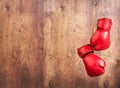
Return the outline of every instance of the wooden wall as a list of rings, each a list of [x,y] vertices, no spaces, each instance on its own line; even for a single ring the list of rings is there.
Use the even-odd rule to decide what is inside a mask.
[[[0,0],[0,88],[120,88],[120,11],[120,0]],[[76,49],[84,44],[89,43],[89,40],[92,34],[92,29],[91,25],[92,21],[92,10],[93,4],[95,9],[95,28],[96,26],[96,22],[98,18],[103,17],[108,17],[112,19],[113,23],[111,31],[111,44],[110,48],[104,51],[96,52],[95,53],[105,59],[107,63],[106,72],[104,75],[97,77],[92,78],[87,75],[84,66],[82,59],[78,55]]]

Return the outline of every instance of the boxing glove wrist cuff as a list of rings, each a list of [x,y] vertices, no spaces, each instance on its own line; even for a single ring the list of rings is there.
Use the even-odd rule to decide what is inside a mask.
[[[105,31],[110,31],[112,23],[112,20],[108,18],[100,18],[102,19],[98,19],[97,26],[98,29],[101,29]]]
[[[87,53],[82,56],[82,58],[83,58],[89,54],[92,53],[94,53],[94,51],[91,51]]]
[[[82,46],[77,49],[78,53],[81,58],[85,57],[86,55],[93,52],[92,46],[89,44]]]

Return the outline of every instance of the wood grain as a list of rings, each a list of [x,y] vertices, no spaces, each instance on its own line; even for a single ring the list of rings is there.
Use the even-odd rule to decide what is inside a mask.
[[[120,86],[120,54],[119,55],[120,49],[120,39],[119,35],[120,35],[119,25],[120,15],[119,11],[120,9],[119,0],[60,0],[0,0],[0,88],[119,88]],[[92,19],[92,8],[93,4],[95,9],[95,29],[96,27],[96,23],[98,18],[104,17],[108,17],[112,19],[113,23],[111,31],[111,44],[110,48],[104,51],[96,52],[95,53],[105,59],[107,63],[106,72],[104,75],[97,77],[91,78],[87,75],[81,58],[78,57],[77,51],[76,51],[78,47],[88,43],[90,38],[92,34],[92,25],[91,27]]]

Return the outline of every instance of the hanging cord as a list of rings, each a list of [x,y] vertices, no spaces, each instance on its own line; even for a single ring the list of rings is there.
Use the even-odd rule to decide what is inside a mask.
[[[98,3],[94,2],[93,1],[92,8],[92,35],[94,32],[94,18],[95,20],[94,16],[94,13],[95,5]]]
[[[94,2],[92,5],[92,35],[94,32]]]

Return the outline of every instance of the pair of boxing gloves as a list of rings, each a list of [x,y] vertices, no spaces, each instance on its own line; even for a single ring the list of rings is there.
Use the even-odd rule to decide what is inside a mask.
[[[112,20],[108,18],[100,18],[102,19],[98,19],[97,26],[97,28],[95,32],[90,39],[90,44],[85,44],[87,45],[81,46],[81,47],[77,49],[79,55],[83,60],[87,73],[89,76],[94,77],[104,74],[105,70],[106,63],[105,63],[104,59],[103,59],[100,57],[94,54],[94,50],[98,51],[107,49],[110,45],[110,31],[112,23]]]

